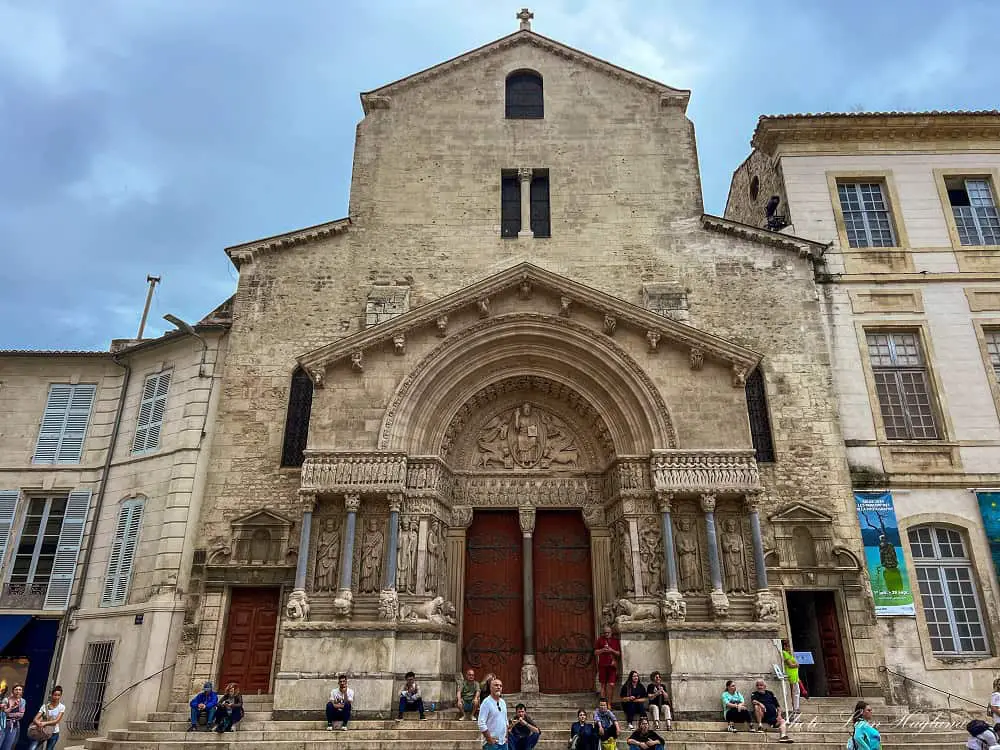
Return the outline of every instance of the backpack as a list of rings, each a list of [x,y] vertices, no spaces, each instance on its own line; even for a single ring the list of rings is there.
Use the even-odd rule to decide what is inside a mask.
[[[980,719],[973,719],[967,724],[966,728],[969,734],[973,737],[977,737],[985,731],[991,728],[986,722]]]

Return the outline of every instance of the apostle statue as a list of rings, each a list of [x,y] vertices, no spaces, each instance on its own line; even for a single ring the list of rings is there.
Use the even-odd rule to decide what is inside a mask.
[[[382,555],[384,540],[384,534],[379,528],[377,519],[370,519],[362,541],[360,569],[359,591],[363,593],[372,593],[377,592],[381,589]]]
[[[335,518],[327,517],[317,543],[314,587],[315,592],[335,590],[337,585],[336,576],[340,553],[341,537],[340,529]]]

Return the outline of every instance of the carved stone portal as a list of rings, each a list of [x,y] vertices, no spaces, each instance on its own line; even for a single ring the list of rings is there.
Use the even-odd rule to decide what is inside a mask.
[[[579,462],[579,452],[570,428],[562,419],[535,406],[528,401],[510,412],[504,412],[491,419],[481,430],[476,439],[476,468],[532,469],[576,468]]]

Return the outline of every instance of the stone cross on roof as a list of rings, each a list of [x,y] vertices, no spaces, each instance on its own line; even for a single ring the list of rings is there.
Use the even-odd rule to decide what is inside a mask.
[[[520,30],[531,30],[531,19],[533,19],[534,15],[528,8],[522,8],[519,13],[517,13],[515,17],[520,21]]]

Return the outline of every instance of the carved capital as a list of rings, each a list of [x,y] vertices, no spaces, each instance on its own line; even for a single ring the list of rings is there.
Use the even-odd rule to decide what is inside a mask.
[[[439,337],[443,337],[446,335],[448,323],[448,315],[442,315],[437,318],[436,321],[437,334]]]
[[[356,351],[351,353],[350,358],[352,369],[357,372],[363,372],[364,368],[363,359],[363,351]]]
[[[520,167],[517,171],[518,179],[522,182],[528,181],[532,180],[533,172],[532,168],[524,167]]]
[[[303,512],[313,512],[315,509],[317,501],[317,496],[315,491],[311,490],[303,490],[299,489],[298,494],[299,500],[303,510]]]
[[[704,365],[704,351],[697,348],[691,348],[689,356],[690,368],[693,370],[698,371],[702,370]]]
[[[745,497],[745,503],[748,511],[752,513],[758,513],[765,501],[765,496],[763,492],[753,492],[747,494]]]
[[[601,528],[607,526],[606,516],[603,508],[597,504],[584,506],[582,513],[584,522],[588,529]]]
[[[468,528],[471,524],[473,519],[473,507],[460,505],[452,507],[450,527]]]
[[[771,594],[769,590],[765,589],[757,592],[755,599],[755,619],[760,622],[777,622],[779,618],[778,600]]]
[[[671,590],[666,592],[660,604],[663,618],[667,624],[678,624],[683,622],[686,618],[686,604],[681,593],[675,590]]]
[[[672,510],[672,503],[676,493],[660,491],[656,493],[658,506],[660,513],[670,513]]]
[[[560,296],[560,308],[559,315],[562,317],[569,317],[570,313],[570,309],[572,304],[572,299],[566,296]]]
[[[617,319],[613,316],[609,314],[605,314],[604,319],[603,328],[605,333],[610,336],[614,334],[617,324]]]
[[[700,505],[703,512],[708,513],[714,512],[716,507],[716,496],[712,494],[703,494],[700,498]]]
[[[355,513],[359,510],[360,504],[360,494],[349,494],[344,496],[345,502],[345,507],[348,512]]]
[[[658,331],[648,330],[646,335],[649,351],[654,352],[656,351],[661,337]]]
[[[325,369],[321,367],[318,367],[309,369],[308,373],[313,382],[315,388],[322,388],[324,383]]]
[[[403,493],[390,493],[387,495],[388,505],[391,512],[400,512],[402,505],[403,497]]]
[[[405,354],[406,340],[404,333],[400,332],[393,335],[393,340],[394,351],[396,355],[401,355]]]
[[[519,521],[521,530],[525,535],[529,535],[533,532],[535,524],[536,514],[535,507],[519,507]]]

